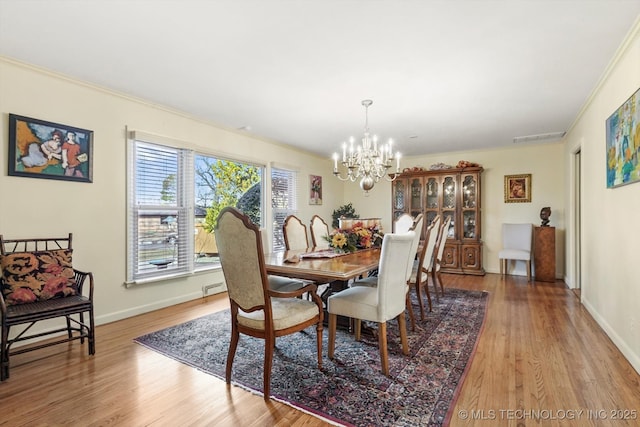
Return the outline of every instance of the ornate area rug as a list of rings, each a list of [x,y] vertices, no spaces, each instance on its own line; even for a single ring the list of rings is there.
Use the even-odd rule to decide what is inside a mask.
[[[417,318],[416,331],[412,333],[407,315],[410,355],[403,356],[396,321],[388,322],[388,337],[390,378],[381,373],[377,336],[364,335],[359,343],[347,331],[337,331],[335,357],[333,361],[326,358],[328,329],[324,328],[323,369],[317,370],[315,328],[276,339],[271,386],[272,398],[322,418],[336,425],[361,426],[441,426],[446,420],[473,354],[484,322],[488,293],[453,289],[447,289],[439,302],[433,301],[433,311],[421,322],[414,291],[413,305]],[[224,380],[230,332],[229,309],[136,338],[137,343]],[[261,394],[263,377],[264,340],[241,335],[233,367],[232,382]]]

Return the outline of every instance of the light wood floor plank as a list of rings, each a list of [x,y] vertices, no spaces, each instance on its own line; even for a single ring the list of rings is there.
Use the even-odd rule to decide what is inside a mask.
[[[451,426],[635,426],[640,425],[640,377],[581,305],[576,295],[561,283],[526,282],[526,278],[488,274],[484,277],[443,275],[445,286],[490,292],[488,315],[478,347],[453,413]],[[11,379],[0,384],[0,426],[41,425],[122,426],[323,426],[327,423],[277,402],[266,402],[259,396],[234,386],[229,387],[221,380],[151,351],[132,342],[135,337],[229,307],[226,295],[221,294],[97,327],[96,356],[86,355],[86,347],[75,342],[12,357]],[[636,420],[612,420],[612,410],[636,410]],[[573,420],[561,419],[562,411],[584,411]],[[532,410],[549,417],[541,422],[532,418]]]

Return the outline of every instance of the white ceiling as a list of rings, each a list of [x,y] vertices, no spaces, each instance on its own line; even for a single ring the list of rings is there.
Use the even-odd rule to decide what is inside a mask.
[[[363,98],[375,100],[369,111],[369,128],[383,139],[393,137],[404,156],[512,145],[513,137],[567,131],[640,14],[640,0],[157,0],[0,0],[0,55],[45,68],[85,81],[161,104],[230,129],[249,127],[248,133],[329,156],[350,136],[361,136],[364,126]]]

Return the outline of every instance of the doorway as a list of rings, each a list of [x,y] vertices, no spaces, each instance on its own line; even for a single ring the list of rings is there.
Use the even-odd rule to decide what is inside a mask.
[[[581,149],[579,148],[574,154],[574,172],[573,176],[574,204],[573,208],[574,214],[573,237],[574,243],[574,282],[573,289],[579,299],[581,295],[581,197]]]

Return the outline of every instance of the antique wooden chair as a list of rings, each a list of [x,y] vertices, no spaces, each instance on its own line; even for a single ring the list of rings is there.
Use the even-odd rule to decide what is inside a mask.
[[[296,290],[305,286],[305,283],[299,280],[282,276],[272,275],[268,275],[269,287],[273,290],[281,292],[286,292]],[[261,235],[261,239],[263,247],[263,253],[268,254],[270,250],[270,246],[268,242],[268,237],[267,230],[261,227],[260,231]]]
[[[317,249],[324,249],[329,248],[329,243],[325,238],[330,234],[328,225],[319,215],[314,215],[311,220],[310,225],[313,246]]]
[[[429,311],[432,311],[432,303],[430,293],[428,287],[428,272],[433,262],[436,243],[440,226],[440,217],[438,214],[427,228],[425,239],[422,249],[419,254],[418,261],[413,267],[410,278],[408,282],[411,287],[415,287],[421,312],[421,319],[425,320],[424,306],[421,293],[421,288],[423,288],[428,300]],[[415,323],[412,323],[412,329],[415,330]]]
[[[93,296],[94,282],[92,273],[79,271],[72,267],[72,233],[68,237],[54,238],[6,239],[0,234],[0,265],[2,272],[0,276],[0,310],[2,325],[0,381],[9,378],[10,356],[78,339],[83,343],[87,338],[89,355],[95,354],[95,334]],[[36,322],[63,317],[66,321],[65,327],[26,334]],[[13,345],[20,342],[50,335],[58,335],[66,331],[65,337],[40,344],[21,346],[12,350]],[[10,337],[11,328],[20,325],[27,325],[14,336]],[[88,277],[89,281],[88,290],[83,287]]]
[[[334,359],[335,341],[338,315],[349,317],[354,320],[355,339],[359,341],[361,332],[361,320],[376,322],[378,326],[378,337],[382,371],[385,375],[389,374],[386,321],[397,318],[399,325],[403,355],[409,354],[405,317],[406,295],[408,291],[406,280],[407,263],[409,262],[414,238],[414,231],[403,234],[386,234],[383,239],[379,265],[379,274],[376,286],[354,286],[328,297],[329,328],[328,355],[330,359]]]
[[[438,235],[438,240],[436,246],[436,254],[430,268],[432,279],[437,298],[437,285],[439,282],[442,296],[444,296],[444,288],[441,275],[442,260],[450,226],[452,219],[451,215],[447,217],[444,223],[440,228],[440,231]]]
[[[301,220],[294,215],[289,215],[285,220],[283,226],[283,233],[286,249],[289,250],[305,249],[309,247],[307,233],[306,225],[303,224]]]
[[[322,368],[322,346],[323,312],[322,301],[316,293],[316,284],[309,284],[292,292],[280,292],[270,289],[267,272],[265,268],[263,248],[259,229],[243,214],[235,208],[228,207],[221,210],[215,230],[215,235],[231,308],[232,333],[226,367],[226,382],[230,384],[234,357],[241,333],[265,340],[264,371],[264,399],[269,400],[272,362],[276,338],[300,331],[316,324],[318,368]],[[313,301],[297,298],[305,293],[309,293]]]
[[[407,232],[413,225],[415,221],[411,215],[404,213],[394,221],[393,228],[393,232],[398,234]]]

